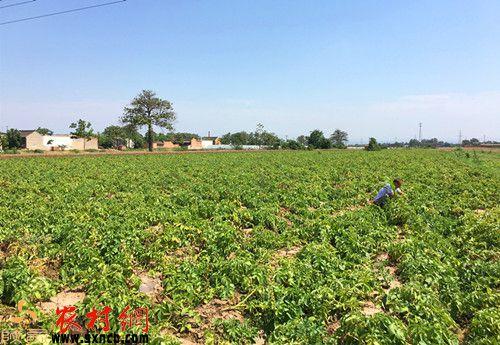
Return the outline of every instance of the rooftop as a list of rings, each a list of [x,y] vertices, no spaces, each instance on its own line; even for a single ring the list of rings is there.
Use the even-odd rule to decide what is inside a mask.
[[[21,137],[25,137],[32,133],[36,131],[37,130],[19,130]]]

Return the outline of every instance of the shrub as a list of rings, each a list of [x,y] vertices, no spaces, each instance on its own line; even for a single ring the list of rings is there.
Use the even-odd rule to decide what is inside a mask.
[[[20,154],[20,152],[16,149],[7,149],[2,152],[5,154]]]
[[[26,152],[30,153],[43,154],[44,152],[43,150],[37,149],[35,150],[29,150]]]

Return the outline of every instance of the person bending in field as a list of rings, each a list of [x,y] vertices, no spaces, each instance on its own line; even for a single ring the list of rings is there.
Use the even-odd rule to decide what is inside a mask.
[[[394,192],[390,184],[388,183],[381,189],[380,190],[376,196],[373,201],[373,203],[379,206],[383,206],[387,201],[388,199],[393,197],[397,194],[403,194],[402,189],[401,191],[402,180],[398,178],[397,178],[393,180],[393,182],[395,187],[395,191]]]

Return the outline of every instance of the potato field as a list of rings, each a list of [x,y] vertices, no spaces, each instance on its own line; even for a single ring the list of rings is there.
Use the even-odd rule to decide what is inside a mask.
[[[342,150],[289,152],[283,151],[170,155],[102,156],[47,158],[20,158],[0,160],[0,315],[4,319],[31,309],[37,316],[37,323],[50,334],[56,331],[56,309],[70,303],[77,307],[77,320],[85,328],[85,313],[110,306],[110,331],[120,332],[119,314],[125,307],[149,309],[149,343],[180,344],[500,344],[500,153],[400,149],[375,152]],[[380,188],[397,177],[403,178],[404,195],[389,201],[383,208],[369,204]],[[130,333],[141,333],[142,326],[133,324]],[[2,329],[21,326],[2,322]],[[20,300],[26,302],[20,313],[17,306]]]

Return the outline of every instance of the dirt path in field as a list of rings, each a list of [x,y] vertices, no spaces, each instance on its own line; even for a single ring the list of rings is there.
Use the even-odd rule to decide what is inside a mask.
[[[397,268],[390,256],[387,252],[380,253],[373,259],[376,273],[378,275],[384,271],[388,271],[389,280],[388,282],[384,282],[382,286],[382,290],[385,295],[389,294],[394,289],[401,287],[403,285],[397,274]],[[362,314],[366,316],[371,316],[380,313],[385,313],[386,311],[381,307],[370,300],[362,302],[361,306],[362,308]],[[398,227],[397,237],[396,242],[404,241],[405,237],[401,227]],[[373,291],[371,297],[378,301],[379,291]]]
[[[227,320],[234,319],[243,322],[245,318],[240,310],[240,307],[245,301],[239,293],[236,293],[232,299],[224,300],[215,298],[204,304],[200,305],[195,309],[197,316],[190,317],[187,321],[190,326],[188,330],[183,333],[174,333],[169,330],[162,331],[163,334],[168,334],[175,337],[183,344],[203,344],[204,342],[206,331],[213,328],[214,321],[218,319],[223,320]]]
[[[390,258],[388,253],[385,252],[380,254],[374,259],[378,263],[388,263],[382,267],[382,268],[387,270],[391,279],[389,283],[389,285],[383,286],[383,289],[386,294],[390,292],[392,290],[403,285],[402,284],[399,280],[397,274],[397,267],[394,265],[390,263]]]
[[[288,227],[290,227],[293,225],[292,221],[288,218],[291,213],[290,214],[290,209],[285,207],[280,207],[280,209],[277,216],[286,221]]]

